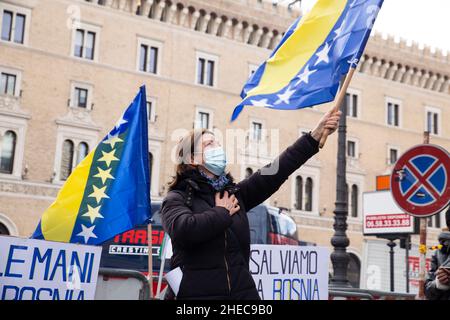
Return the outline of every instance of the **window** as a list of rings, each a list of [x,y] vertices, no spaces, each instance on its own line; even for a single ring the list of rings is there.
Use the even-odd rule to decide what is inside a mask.
[[[149,39],[142,38],[138,38],[138,46],[137,71],[155,74],[160,74],[160,63],[162,47],[162,42],[157,41]]]
[[[13,14],[12,12],[4,10],[3,12],[2,27],[2,40],[9,41],[11,41],[12,26]]]
[[[64,182],[70,175],[75,167],[86,157],[89,152],[89,148],[87,142],[81,142],[77,145],[75,154],[75,143],[70,139],[66,139],[63,143],[62,149],[60,169],[60,174],[59,179]]]
[[[387,116],[386,121],[387,119],[387,124],[390,126],[400,127],[400,102],[392,99],[388,99],[386,103],[386,108]]]
[[[153,167],[154,158],[152,153],[150,151],[149,154],[149,177],[150,185],[150,189],[152,189],[151,186],[152,177]]]
[[[357,158],[356,143],[355,141],[348,140],[347,143],[347,156],[351,158]]]
[[[87,104],[88,90],[86,89],[75,87],[75,106],[77,107],[86,108],[87,106]]]
[[[302,210],[303,204],[303,180],[301,176],[297,176],[295,180],[295,201],[294,208],[297,210]]]
[[[348,280],[353,288],[359,288],[360,286],[360,282],[361,264],[360,260],[356,255],[352,253],[348,253],[349,261],[347,268],[347,270]]]
[[[77,156],[76,165],[77,165],[87,156],[89,152],[89,148],[87,144],[88,143],[82,142],[78,144]]]
[[[256,122],[252,121],[252,132],[251,136],[253,141],[257,141],[258,142],[262,141],[262,123],[258,122]]]
[[[205,129],[209,128],[209,113],[205,112],[199,112],[198,115],[198,120],[200,124],[200,128]]]
[[[0,173],[8,174],[12,174],[13,172],[14,159],[15,153],[17,136],[15,132],[11,131],[6,131],[4,135],[1,137],[0,152]]]
[[[305,184],[305,211],[312,211],[313,193],[313,182],[312,178],[307,177]]]
[[[6,4],[0,4],[1,35],[1,40],[13,43],[20,44],[25,44],[26,40],[26,31],[28,27],[29,22],[30,10]]]
[[[358,199],[359,195],[358,190],[358,186],[355,184],[353,184],[351,188],[351,194],[350,209],[351,217],[358,217]]]
[[[165,186],[162,185],[160,190],[160,185],[159,181],[160,175],[161,158],[162,142],[160,141],[153,140],[152,137],[149,137],[149,160],[150,178],[150,182],[151,186],[150,191],[151,195],[157,197],[161,196],[162,193],[165,192]]]
[[[428,218],[428,227],[432,228],[436,228],[440,229],[441,227],[441,218],[443,214],[443,212],[441,212],[437,214]]]
[[[358,118],[358,110],[359,104],[358,106],[359,99],[359,95],[356,93],[351,92],[347,92],[346,95],[346,99],[345,101],[347,109],[347,116],[355,118]]]
[[[439,135],[440,133],[440,109],[436,108],[428,107],[426,107],[426,122],[425,126],[426,130],[427,131],[434,135]]]
[[[16,87],[16,75],[7,73],[2,71],[1,75],[0,90],[0,94],[9,95],[15,95]]]
[[[64,181],[68,178],[72,171],[73,160],[74,150],[74,145],[72,141],[70,140],[65,140],[63,144],[62,155],[61,163],[60,176],[60,180]]]
[[[148,121],[151,122],[156,122],[156,99],[154,98],[148,97],[147,100],[147,109]]]
[[[347,173],[348,177],[348,184],[346,184],[345,192],[345,196],[347,200],[347,206],[348,216],[351,218],[356,218],[360,217],[361,202],[362,192],[362,187],[364,184],[364,177],[356,174],[351,174]]]
[[[197,84],[199,84],[213,87],[215,86],[216,68],[218,57],[210,55],[201,53],[197,53],[197,71],[196,80]]]
[[[5,224],[0,223],[0,235],[10,235],[8,228],[4,225]]]
[[[399,153],[399,150],[397,148],[389,147],[388,150],[388,165],[393,165],[397,162]]]
[[[77,29],[76,32],[76,38],[75,43],[74,54],[76,57],[85,58],[90,60],[94,60],[95,40],[95,33],[90,31],[86,31],[82,29]]]
[[[318,181],[320,181],[320,165],[311,165],[305,164],[295,172],[291,181],[291,207],[293,210],[297,210],[304,214],[311,215],[311,214],[320,215],[319,204],[319,187]],[[298,214],[298,212],[293,212],[294,214]]]
[[[196,111],[195,119],[194,128],[199,129],[207,129],[212,130],[213,124],[212,126],[213,118],[213,114],[212,110],[204,108],[197,108]]]
[[[139,70],[145,72],[154,73],[152,74],[157,74],[158,48],[156,47],[150,46],[143,44],[141,44],[140,51],[140,57]]]
[[[79,28],[76,28],[74,31],[72,49],[73,56],[84,59],[89,60],[97,60],[98,53],[97,50],[98,46],[97,44],[99,39],[98,38],[100,32],[100,28],[98,27],[81,23]]]
[[[311,212],[313,209],[313,181],[311,177],[306,178],[305,183],[302,176],[297,176],[295,179],[295,197],[294,208],[297,210],[301,210]]]
[[[71,82],[71,90],[70,107],[88,109],[86,110],[91,110],[93,106],[93,86],[89,84],[77,82]]]

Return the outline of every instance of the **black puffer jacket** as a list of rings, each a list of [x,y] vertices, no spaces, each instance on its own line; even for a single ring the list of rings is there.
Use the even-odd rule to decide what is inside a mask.
[[[445,245],[442,249],[435,252],[431,259],[431,265],[425,283],[425,295],[428,300],[450,300],[450,290],[442,290],[437,288],[436,283],[436,272],[441,266],[450,267],[450,260],[449,247]],[[443,241],[450,242],[450,232],[442,232],[439,236],[439,241],[442,245]]]
[[[227,209],[215,206],[215,191],[201,175],[195,170],[186,172],[178,184],[167,195],[162,204],[161,213],[163,228],[171,237],[173,248],[173,255],[171,261],[171,269],[178,267],[182,268],[183,275],[177,299],[209,299],[258,300],[259,298],[253,279],[249,271],[250,237],[249,224],[246,212],[264,201],[277,191],[290,175],[318,151],[318,142],[308,134],[301,137],[281,154],[278,159],[271,164],[273,168],[279,168],[271,175],[261,174],[261,169],[248,178],[237,184],[231,182],[224,188],[237,197],[241,210],[231,217]]]

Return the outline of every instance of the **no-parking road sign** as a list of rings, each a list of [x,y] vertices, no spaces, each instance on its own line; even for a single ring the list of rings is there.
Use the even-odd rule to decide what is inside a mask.
[[[400,208],[412,215],[420,217],[425,217],[433,215],[439,212],[449,204],[450,200],[450,157],[448,152],[444,149],[435,145],[426,144],[413,147],[404,153],[395,164],[391,177],[391,191],[394,199]]]

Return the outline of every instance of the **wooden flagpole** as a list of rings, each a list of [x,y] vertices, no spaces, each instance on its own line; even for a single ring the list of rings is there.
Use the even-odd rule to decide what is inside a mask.
[[[150,298],[152,299],[154,298],[153,293],[153,263],[152,258],[153,260],[152,251],[152,229],[151,220],[150,222],[149,220],[147,234],[148,232],[148,279],[150,287]]]
[[[160,294],[161,292],[161,288],[163,273],[165,264],[167,248],[167,236],[165,233],[164,240],[164,246],[163,246],[161,255],[160,260],[160,269],[158,277],[158,281],[156,293],[156,298],[161,300]]]
[[[335,105],[332,110],[333,113],[338,111],[344,100],[350,82],[356,69],[356,66],[352,66],[347,74],[344,82],[337,97]],[[320,141],[319,146],[321,148],[323,148],[328,136],[330,133],[328,129],[326,129],[323,134]]]

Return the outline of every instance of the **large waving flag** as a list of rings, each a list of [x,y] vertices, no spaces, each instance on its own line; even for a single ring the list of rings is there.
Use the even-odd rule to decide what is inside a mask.
[[[148,147],[148,130],[145,87],[143,85],[134,100],[108,135],[86,157],[74,170],[60,190],[56,199],[44,213],[38,226],[31,238],[63,242],[80,243],[93,245],[100,244],[116,235],[132,228],[149,220],[151,216]]]
[[[351,66],[355,67],[363,52],[376,17],[384,0],[317,0],[316,4],[308,14],[296,20],[286,33],[267,61],[260,65],[244,86],[241,95],[243,100],[234,110],[231,121],[235,121],[244,106],[254,106],[288,110],[303,108],[331,101],[335,98],[341,77],[346,74]]]

